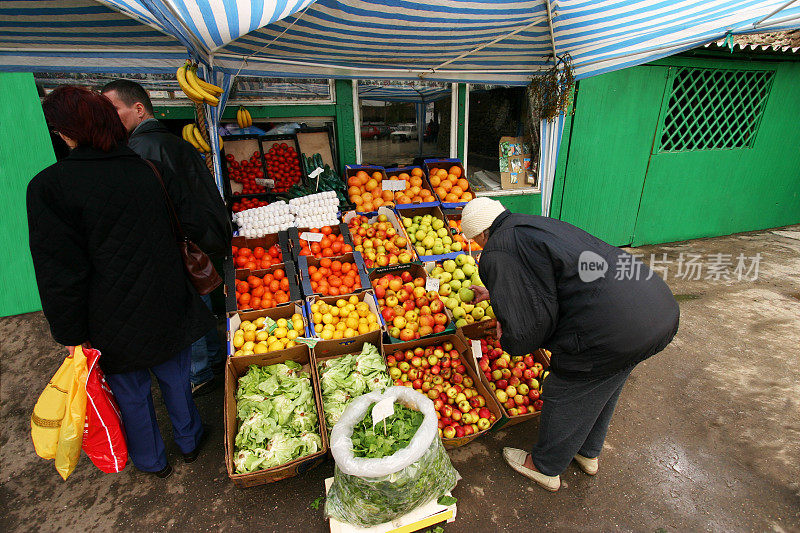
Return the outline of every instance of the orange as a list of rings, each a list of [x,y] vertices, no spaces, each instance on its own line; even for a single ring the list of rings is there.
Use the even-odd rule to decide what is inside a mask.
[[[459,197],[464,193],[463,189],[457,185],[456,185],[451,188],[451,193],[454,194]]]
[[[372,174],[372,179],[373,179],[379,182],[382,181],[383,177],[383,175],[381,172],[377,172],[377,171]]]
[[[406,173],[402,173],[397,176],[397,179],[400,179],[408,181],[410,178],[410,176]]]
[[[410,183],[412,186],[421,187],[422,185],[422,180],[419,176],[415,176],[411,178],[410,179]]]
[[[420,191],[421,190],[419,186],[412,186],[409,190],[409,195],[413,197],[419,195]]]
[[[446,177],[448,174],[448,173],[445,169],[441,169],[441,168],[436,170],[436,175],[437,175],[442,178]]]
[[[356,187],[361,185],[361,181],[359,177],[357,176],[351,176],[348,180],[348,185],[352,187]]]
[[[382,200],[387,201],[391,201],[393,197],[392,191],[383,191],[381,195]]]
[[[414,176],[423,176],[423,171],[419,168],[413,168],[411,172],[411,175]]]
[[[459,201],[459,197],[452,193],[448,193],[443,201],[450,203],[454,203]]]
[[[432,175],[434,176],[431,176],[429,181],[430,181],[432,187],[436,188],[439,187],[439,186],[441,182],[441,178],[437,175]]]
[[[445,190],[445,188],[440,186],[436,189],[436,193],[440,198],[444,198],[447,194],[447,190]]]
[[[351,197],[358,195],[362,192],[361,188],[358,186],[350,186],[348,190],[348,195]]]
[[[461,177],[462,171],[461,173],[461,168],[457,166],[452,166],[449,170],[449,174],[453,174],[454,175],[458,178],[459,177]]]
[[[369,179],[365,185],[365,189],[368,191],[372,191],[374,189],[378,186],[378,182],[374,179]]]
[[[452,186],[452,182],[448,181],[449,180],[444,180],[441,185],[441,189],[442,187],[444,190],[449,192],[451,190]]]
[[[361,208],[362,212],[371,212],[376,210],[372,201],[367,201],[362,204]]]
[[[466,191],[469,189],[469,185],[467,180],[463,178],[461,178],[457,181],[457,185],[463,190]]]
[[[456,175],[452,174],[448,174],[447,177],[448,180],[453,184],[454,184],[458,181],[458,177]]]
[[[469,192],[464,192],[461,197],[461,201],[466,202],[470,201],[473,199],[473,195]]]
[[[351,203],[352,202],[358,206],[362,204],[363,204],[364,200],[363,199],[360,195],[350,196]]]
[[[377,210],[378,207],[382,206],[384,202],[383,202],[382,198],[378,197],[379,198],[374,199],[372,203],[375,210]]]
[[[368,180],[369,176],[366,172],[362,171],[358,171],[355,177],[362,181],[366,178],[367,178]]]

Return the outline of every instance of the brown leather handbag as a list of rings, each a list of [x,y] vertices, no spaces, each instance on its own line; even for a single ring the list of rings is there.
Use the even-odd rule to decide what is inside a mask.
[[[209,257],[194,243],[184,234],[174,207],[160,173],[155,165],[150,160],[144,159],[151,168],[159,181],[164,192],[170,216],[170,221],[175,234],[180,253],[189,279],[199,294],[204,295],[210,294],[215,289],[222,284],[222,279],[215,269]]]

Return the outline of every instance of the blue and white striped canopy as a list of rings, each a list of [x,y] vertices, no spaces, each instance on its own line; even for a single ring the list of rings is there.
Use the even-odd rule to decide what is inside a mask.
[[[104,72],[171,72],[189,55],[212,64],[217,72],[256,76],[451,81],[513,85],[525,85],[534,74],[553,65],[553,56],[571,55],[578,78],[645,62],[704,44],[729,34],[800,27],[800,3],[783,0],[569,0],[468,1],[460,0],[202,0],[26,0],[0,2],[0,70]],[[755,29],[754,23],[783,7]]]

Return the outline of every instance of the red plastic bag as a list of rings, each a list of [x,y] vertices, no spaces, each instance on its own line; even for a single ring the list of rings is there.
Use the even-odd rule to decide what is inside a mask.
[[[120,412],[113,395],[98,364],[100,353],[97,349],[84,349],[87,359],[89,372],[86,386],[87,400],[82,449],[96,466],[105,473],[116,473],[122,471],[126,464],[128,456],[124,428],[122,424]]]

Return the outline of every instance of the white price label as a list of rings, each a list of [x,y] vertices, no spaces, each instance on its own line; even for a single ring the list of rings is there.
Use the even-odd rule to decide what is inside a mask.
[[[255,181],[256,184],[265,187],[270,188],[274,187],[274,180],[265,178],[256,178]]]
[[[476,368],[476,372],[480,375],[481,371],[478,362],[482,357],[482,354],[480,342],[476,340],[471,340],[471,345]]]
[[[323,238],[325,236],[321,233],[304,232],[300,235],[300,239],[304,240],[308,242],[320,242]]]
[[[324,171],[324,169],[319,167],[317,167],[314,171],[310,172],[308,177],[313,179],[314,178],[315,178]]]
[[[404,191],[407,187],[407,182],[404,180],[394,180],[389,179],[381,181],[381,189],[388,191]]]
[[[381,400],[375,404],[372,410],[373,428],[378,423],[390,416],[394,415],[394,405],[395,399],[390,397]]]
[[[432,277],[427,277],[425,288],[426,292],[432,291],[437,292],[439,291],[440,281],[438,278]]]

